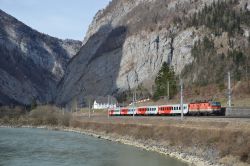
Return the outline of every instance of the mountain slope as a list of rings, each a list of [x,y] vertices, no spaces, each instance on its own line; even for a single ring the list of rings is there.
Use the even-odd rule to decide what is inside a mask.
[[[210,83],[216,82],[215,78],[218,73],[218,67],[214,68],[210,65],[223,60],[219,58],[215,57],[211,54],[203,56],[198,61],[194,54],[194,46],[201,45],[204,37],[210,39],[214,46],[214,52],[219,54],[223,53],[228,54],[228,51],[243,50],[245,56],[249,47],[249,25],[245,23],[247,19],[241,21],[237,27],[242,30],[232,35],[228,35],[227,29],[223,29],[223,25],[212,15],[214,11],[219,11],[214,8],[223,6],[229,10],[228,14],[236,17],[223,16],[223,18],[231,20],[234,26],[234,21],[238,19],[238,14],[243,13],[242,17],[249,18],[248,13],[250,9],[250,5],[247,0],[233,1],[225,1],[231,5],[220,4],[225,2],[223,1],[199,0],[201,1],[191,0],[133,0],[129,1],[125,0],[113,0],[104,10],[100,10],[96,15],[83,42],[83,45],[80,51],[69,63],[65,76],[59,85],[56,101],[59,104],[65,104],[76,98],[80,101],[87,96],[97,96],[114,95],[118,96],[126,91],[142,86],[152,93],[155,77],[161,66],[164,61],[168,62],[174,69],[177,75],[182,75],[188,84],[199,83],[200,79],[208,81]],[[200,20],[205,19],[216,22],[217,30],[222,29],[221,33],[215,33],[212,27],[202,22],[196,25],[192,20],[197,15],[204,10],[209,17],[201,15]],[[231,67],[223,68],[228,61],[224,63],[220,63],[221,73],[225,73]],[[226,35],[226,43],[233,41],[233,45],[227,44],[223,43]],[[209,67],[209,71],[204,70],[204,66]],[[236,65],[232,65],[234,71],[236,71]],[[236,63],[232,58],[232,64]],[[214,73],[210,79],[210,73]],[[207,7],[212,5],[212,9]],[[241,43],[245,43],[243,48]],[[205,52],[200,52],[197,54],[202,54]],[[237,65],[242,66],[243,64]],[[210,19],[215,18],[215,20]]]
[[[56,86],[63,76],[68,61],[78,52],[81,45],[81,41],[65,40],[61,40],[38,32],[32,29],[11,16],[0,10],[0,104],[29,104],[35,100],[38,102],[43,103],[52,102],[56,91]]]

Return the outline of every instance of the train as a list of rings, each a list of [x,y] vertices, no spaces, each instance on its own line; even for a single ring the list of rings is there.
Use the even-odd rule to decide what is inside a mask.
[[[153,106],[127,107],[123,107],[108,109],[108,112],[109,116],[135,116],[133,115],[140,116],[161,115],[181,115],[182,111],[181,110],[181,105],[179,104],[172,104],[168,105]],[[212,101],[208,101],[210,102],[195,102],[186,104],[183,104],[183,114],[186,115],[223,115],[223,110],[220,102]]]

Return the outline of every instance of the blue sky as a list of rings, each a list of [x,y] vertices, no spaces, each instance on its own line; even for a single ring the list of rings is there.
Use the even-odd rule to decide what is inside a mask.
[[[83,40],[84,37],[90,23],[98,10],[106,7],[110,0],[0,0],[0,9],[13,16],[27,25],[43,33],[56,37],[63,39],[72,39]]]

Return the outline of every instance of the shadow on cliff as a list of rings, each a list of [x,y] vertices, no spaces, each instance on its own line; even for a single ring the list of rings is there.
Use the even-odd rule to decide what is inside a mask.
[[[64,105],[71,102],[76,97],[80,103],[86,104],[86,98],[90,96],[93,98],[100,96],[114,95],[118,90],[116,84],[116,80],[119,74],[120,69],[120,65],[123,53],[123,46],[126,39],[128,30],[126,26],[113,27],[108,24],[101,27],[96,33],[92,35],[74,58],[72,58],[68,66],[67,73],[61,82],[59,86],[59,90],[61,94],[60,98],[57,102],[57,104]],[[82,73],[80,75],[76,75],[77,71]],[[66,86],[68,88],[63,88]],[[70,92],[72,94],[67,94]]]

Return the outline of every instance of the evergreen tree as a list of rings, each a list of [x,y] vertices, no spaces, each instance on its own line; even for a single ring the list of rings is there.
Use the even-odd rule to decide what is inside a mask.
[[[164,62],[155,80],[156,89],[155,90],[154,95],[154,99],[158,99],[162,96],[167,96],[168,94],[168,82],[169,84],[169,98],[171,98],[176,94],[177,90],[176,82],[175,77],[175,73],[172,67],[171,67],[165,62]]]
[[[224,32],[228,32],[230,36],[232,36],[237,33],[242,33],[241,25],[243,24],[248,25],[250,24],[250,13],[247,9],[239,11],[235,10],[235,5],[237,5],[237,1],[232,0],[230,1],[221,1],[213,2],[213,4],[209,6],[205,5],[203,9],[192,16],[187,24],[189,26],[194,26],[196,27],[204,25],[212,30],[212,32],[216,35],[221,35],[223,31]]]

